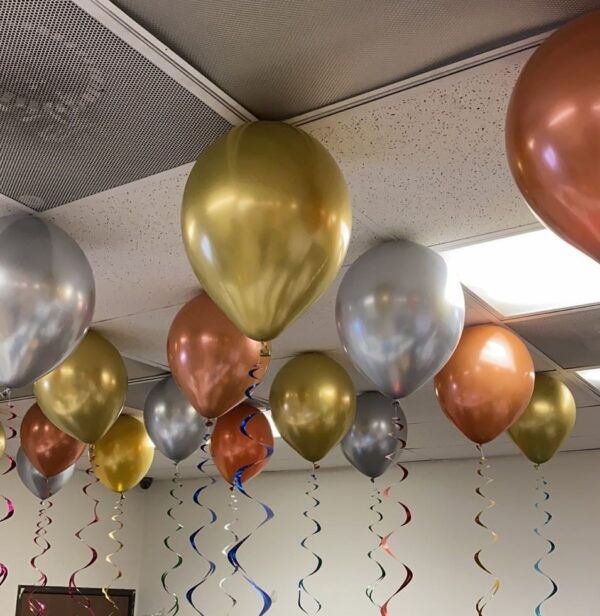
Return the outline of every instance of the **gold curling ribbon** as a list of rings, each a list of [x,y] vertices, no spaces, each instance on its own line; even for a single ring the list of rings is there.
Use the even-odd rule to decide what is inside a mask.
[[[113,558],[122,550],[124,546],[123,542],[117,539],[117,533],[123,529],[124,525],[121,519],[123,512],[123,503],[125,499],[125,494],[121,492],[114,507],[114,514],[110,517],[116,527],[108,533],[110,539],[117,544],[116,550],[105,557],[105,561],[116,570],[116,576],[110,581],[108,585],[102,588],[102,593],[112,607],[111,612],[109,616],[112,616],[116,613],[120,613],[120,609],[110,596],[109,592],[113,584],[117,581],[122,578],[122,570],[114,563]]]

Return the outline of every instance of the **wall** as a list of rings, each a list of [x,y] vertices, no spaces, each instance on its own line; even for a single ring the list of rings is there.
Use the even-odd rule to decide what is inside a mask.
[[[409,480],[392,492],[410,505],[414,517],[411,525],[397,531],[390,542],[394,552],[414,570],[414,581],[392,604],[391,614],[410,614],[414,616],[461,616],[475,613],[474,603],[491,585],[491,579],[476,568],[472,554],[484,546],[483,561],[501,577],[502,589],[484,613],[488,616],[529,615],[548,590],[548,583],[533,571],[533,564],[546,546],[532,531],[543,517],[535,509],[535,472],[521,457],[493,458],[491,474],[496,480],[487,490],[499,503],[484,519],[501,534],[498,545],[490,546],[490,537],[473,523],[474,514],[484,505],[473,491],[478,484],[474,460],[411,463]],[[552,496],[548,505],[554,516],[548,533],[557,542],[557,551],[544,565],[560,584],[559,594],[542,609],[545,616],[589,616],[597,607],[600,593],[597,581],[600,547],[598,525],[600,502],[595,470],[600,468],[600,452],[563,453],[545,468]],[[320,471],[320,506],[317,516],[324,529],[309,545],[324,558],[323,569],[306,583],[323,604],[322,614],[329,616],[362,616],[379,613],[365,598],[364,587],[378,576],[377,567],[365,556],[375,543],[366,526],[375,518],[369,510],[370,483],[351,469]],[[238,559],[264,588],[277,594],[271,614],[285,616],[301,612],[296,606],[297,580],[313,568],[313,558],[299,546],[301,538],[313,529],[300,513],[306,506],[306,473],[265,473],[248,485],[253,494],[273,507],[276,517],[242,547]],[[162,480],[145,493],[147,518],[144,536],[139,614],[155,614],[171,606],[160,586],[160,574],[175,561],[160,542],[175,526],[166,516],[170,484]],[[228,614],[228,603],[217,582],[231,570],[221,552],[229,537],[222,525],[232,517],[227,507],[229,493],[222,481],[205,492],[205,501],[217,510],[220,519],[201,535],[202,549],[219,564],[217,572],[197,595],[200,608],[207,616]],[[185,602],[185,591],[205,573],[205,565],[190,549],[187,538],[191,530],[206,522],[208,515],[191,501],[192,492],[201,482],[187,481],[182,492],[185,503],[179,514],[186,527],[173,541],[186,561],[168,580],[182,599],[182,615],[196,613]],[[261,611],[257,595],[239,575],[225,585],[240,602],[232,614],[251,616]],[[238,533],[246,532],[260,520],[260,507],[241,496]],[[390,576],[376,592],[379,600],[394,591],[402,569],[388,557],[378,553]],[[385,505],[385,520],[377,527],[387,532],[403,518],[392,498]]]
[[[39,501],[34,498],[20,482],[16,470],[0,479],[0,493],[8,495],[15,504],[15,516],[0,525],[0,560],[9,566],[9,577],[0,590],[0,612],[2,616],[14,614],[18,584],[36,584],[38,575],[30,566],[29,559],[40,551],[33,543]],[[84,565],[90,558],[90,551],[74,537],[74,533],[92,518],[92,503],[80,492],[87,478],[83,472],[77,471],[69,484],[53,499],[54,505],[49,514],[53,521],[49,528],[47,537],[52,546],[51,551],[38,561],[38,566],[48,574],[48,585],[67,586],[69,577],[75,569]],[[140,561],[143,531],[144,510],[143,503],[144,494],[139,488],[130,492],[125,500],[124,529],[120,535],[125,546],[116,559],[125,574],[115,587],[139,589]],[[77,576],[78,586],[101,586],[112,579],[114,571],[104,560],[105,555],[115,549],[107,534],[112,528],[111,517],[116,495],[97,485],[92,491],[101,501],[99,511],[100,522],[86,531],[83,537],[99,551],[99,560],[90,568]],[[7,460],[0,462],[2,470],[6,468]],[[4,514],[4,505],[0,502],[0,511]]]

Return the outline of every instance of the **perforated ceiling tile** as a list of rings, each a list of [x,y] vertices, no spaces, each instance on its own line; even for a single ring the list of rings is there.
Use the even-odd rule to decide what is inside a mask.
[[[71,1],[3,0],[0,4],[0,132],[2,139],[0,150],[0,192],[38,211],[42,211],[194,160],[206,145],[231,127],[228,122]]]
[[[512,321],[508,324],[521,336],[538,348],[560,366],[568,369],[595,366],[600,365],[600,308],[596,307],[584,310],[559,313],[529,320]]]

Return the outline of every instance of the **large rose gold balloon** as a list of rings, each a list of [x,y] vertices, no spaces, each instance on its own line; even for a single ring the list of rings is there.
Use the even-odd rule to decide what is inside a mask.
[[[245,390],[262,379],[269,365],[269,356],[261,356],[262,344],[243,335],[207,294],[203,293],[182,307],[176,316],[169,331],[167,344],[168,362],[174,378],[186,397],[201,415],[212,420],[227,412],[245,399]],[[260,365],[253,378],[250,372],[256,365]]]
[[[494,325],[482,325],[465,329],[458,346],[446,365],[435,378],[435,389],[441,408],[450,420],[471,440],[478,444],[484,444],[494,439],[512,425],[524,411],[530,400],[534,385],[534,365],[525,344],[514,334],[508,330]]]
[[[37,404],[34,404],[25,415],[21,424],[20,433],[21,446],[32,465],[41,473],[48,478],[59,474],[74,464],[81,456],[85,449],[85,445],[59,429],[47,419]]]
[[[598,164],[600,157],[600,83],[598,79],[598,68],[600,64],[600,12],[593,12],[563,27],[542,44],[525,66],[518,80],[509,105],[506,128],[506,144],[510,167],[520,189],[528,203],[545,224],[566,240],[595,259],[600,261],[600,176]]]

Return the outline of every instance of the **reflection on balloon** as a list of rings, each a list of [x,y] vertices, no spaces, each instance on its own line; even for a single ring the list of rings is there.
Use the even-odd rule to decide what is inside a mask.
[[[524,411],[531,397],[534,384],[534,369],[532,359],[524,343],[514,334],[508,330],[494,325],[482,325],[466,328],[456,350],[446,365],[435,378],[435,387],[437,398],[444,413],[471,441],[481,445],[493,440],[514,423]]]
[[[6,433],[3,425],[1,423],[0,425],[0,459],[2,459],[3,458],[6,451]]]
[[[348,193],[344,179],[335,161],[321,144],[302,130],[280,122],[255,122],[235,128],[204,151],[191,172],[185,189],[182,211],[182,230],[185,249],[202,287],[243,333],[254,340],[267,341],[274,339],[318,298],[333,280],[343,263],[350,237],[352,217]]]
[[[353,384],[348,374],[337,362],[320,353],[306,353],[293,358],[277,373],[272,385],[270,395],[270,404],[275,423],[283,439],[308,461],[315,463],[322,459],[332,448],[338,444],[351,426],[355,416],[356,398]]]
[[[527,62],[517,82],[509,105],[506,127],[506,145],[511,171],[525,199],[544,223],[564,239],[594,258],[600,261],[600,177],[597,164],[600,139],[600,99],[597,86],[597,72],[600,61],[600,12],[596,11],[588,14],[564,26],[544,42]]]
[[[16,388],[28,385],[51,370],[68,356],[81,340],[92,320],[95,301],[95,285],[92,271],[85,255],[77,243],[58,227],[49,222],[32,216],[12,215],[0,219],[0,384],[5,387]]]
[[[214,419],[244,401],[246,389],[263,378],[268,368],[270,358],[265,352],[261,357],[261,344],[245,336],[210,298],[206,293],[202,293],[182,307],[176,316],[169,330],[167,345],[168,362],[175,380],[187,398],[201,415],[208,419]],[[251,369],[258,365],[259,369],[250,374]]]
[[[95,331],[89,331],[74,352],[61,364],[47,375],[35,382],[34,391],[38,404],[48,419],[64,432],[85,443],[92,444],[102,437],[116,420],[124,405],[127,388],[127,374],[124,362],[116,348],[107,340]]]
[[[338,331],[345,350],[356,367],[375,384],[378,390],[394,399],[402,398],[417,390],[440,370],[451,355],[459,340],[463,328],[465,311],[464,297],[460,283],[449,271],[443,257],[430,249],[411,242],[398,240],[374,247],[356,260],[345,275],[339,288],[336,305],[336,316]]]
[[[541,373],[536,375],[533,393],[530,401],[525,411],[518,420],[508,431],[510,436],[527,458],[535,464],[543,464],[552,458],[570,434],[574,426],[576,418],[576,405],[572,394],[567,386],[557,379],[549,375]]]
[[[28,459],[23,449],[19,448],[17,455],[17,470],[19,477],[24,485],[28,488],[30,492],[40,500],[44,500],[49,498],[61,490],[72,477],[75,469],[74,465],[69,467],[57,475],[47,477],[38,471]]]
[[[108,488],[118,493],[122,493],[136,486],[147,473],[153,461],[154,453],[154,447],[141,420],[128,415],[121,415],[103,438],[97,442],[94,448],[95,473],[99,480]]]

